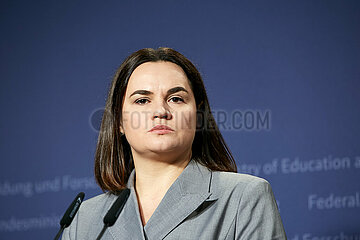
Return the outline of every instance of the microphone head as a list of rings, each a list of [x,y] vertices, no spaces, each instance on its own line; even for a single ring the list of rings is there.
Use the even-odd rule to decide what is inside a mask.
[[[85,195],[84,192],[80,192],[75,198],[66,211],[64,215],[60,221],[60,226],[63,228],[65,228],[69,226],[73,220],[83,200]]]
[[[110,226],[114,225],[124,206],[128,198],[130,193],[130,189],[127,189],[127,188],[123,190],[122,191],[107,213],[104,218],[103,221],[106,226]]]

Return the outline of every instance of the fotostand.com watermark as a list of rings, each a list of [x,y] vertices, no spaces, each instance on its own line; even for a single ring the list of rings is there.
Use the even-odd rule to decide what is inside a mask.
[[[212,111],[212,114],[219,130],[223,132],[226,131],[270,131],[272,123],[272,115],[271,110],[267,109],[265,110],[251,109],[243,110],[237,109],[230,112],[225,110],[216,110]],[[195,118],[190,116],[189,118],[190,112],[178,112],[172,113],[168,120],[164,119],[162,120],[162,124],[166,124],[166,121],[172,121],[172,126],[177,129],[188,129],[196,125],[198,130],[203,129],[210,131],[215,130],[215,125],[211,122],[207,112],[202,112],[198,111]],[[123,115],[130,125],[132,129],[141,129],[139,128],[148,129],[153,127],[156,125],[155,121],[146,121],[146,119],[151,119],[156,113],[148,111],[135,111],[131,112],[124,112]],[[110,112],[105,112],[105,108],[98,108],[91,113],[89,119],[89,124],[92,130],[99,133],[101,126],[101,122],[104,114],[110,114],[107,116],[112,117]]]

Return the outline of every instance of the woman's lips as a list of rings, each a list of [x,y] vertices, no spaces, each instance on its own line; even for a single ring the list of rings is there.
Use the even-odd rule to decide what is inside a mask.
[[[148,131],[150,132],[158,134],[166,134],[174,131],[173,129],[165,125],[158,125],[154,127],[150,130]]]

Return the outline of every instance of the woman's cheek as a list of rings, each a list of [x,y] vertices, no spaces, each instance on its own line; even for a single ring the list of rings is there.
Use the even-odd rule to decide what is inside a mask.
[[[178,118],[177,125],[178,125],[178,129],[187,130],[195,130],[196,126],[196,114],[194,114],[194,111],[184,111],[186,112],[181,112]]]
[[[138,111],[123,111],[123,123],[125,131],[134,131],[143,129],[147,126],[145,126],[145,122],[144,113],[142,113]]]

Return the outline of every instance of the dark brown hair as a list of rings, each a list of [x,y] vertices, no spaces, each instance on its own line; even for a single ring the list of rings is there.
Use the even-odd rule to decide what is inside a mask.
[[[197,129],[192,146],[192,158],[201,164],[214,171],[221,171],[236,172],[237,170],[235,161],[219,130],[212,114],[210,108],[205,88],[200,74],[196,68],[188,59],[178,52],[170,48],[160,48],[156,49],[146,48],[138,51],[128,56],[118,69],[114,77],[109,91],[98,139],[95,157],[95,177],[97,182],[103,191],[109,191],[115,193],[126,187],[127,181],[130,174],[134,167],[130,146],[125,137],[120,131],[122,104],[129,79],[134,70],[140,65],[147,62],[152,62],[165,61],[174,63],[181,67],[186,74],[195,97],[197,108]]]

